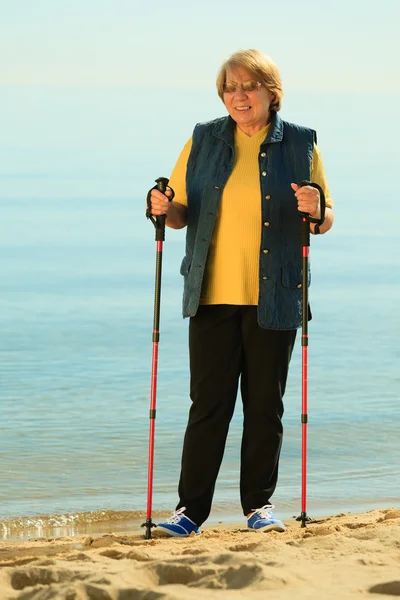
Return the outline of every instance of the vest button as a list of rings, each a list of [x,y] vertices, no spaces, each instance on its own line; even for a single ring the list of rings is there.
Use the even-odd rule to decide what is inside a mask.
[[[263,252],[264,254],[268,254],[269,252],[269,250],[268,249],[264,249]]]
[[[269,278],[267,276],[263,276],[263,280],[267,280]]]
[[[300,289],[302,286],[301,282],[300,284],[296,285],[298,286],[296,287]]]
[[[268,227],[270,224],[269,222],[264,222],[264,226]]]
[[[266,200],[270,200],[271,198],[271,196],[270,195],[266,195],[265,198]]]
[[[262,174],[262,176],[266,176],[267,172],[266,174],[266,171],[263,171]]]
[[[266,153],[264,152],[262,152],[261,155],[261,157],[265,158],[266,157]]]

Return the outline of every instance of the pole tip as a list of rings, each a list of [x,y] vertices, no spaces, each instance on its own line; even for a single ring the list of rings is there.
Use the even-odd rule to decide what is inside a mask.
[[[301,515],[296,518],[296,521],[300,522],[301,520],[301,528],[302,528],[306,527],[306,523],[310,523],[312,520],[311,518],[307,516],[306,512],[302,512]]]
[[[157,527],[157,525],[156,524],[152,522],[151,518],[147,518],[145,523],[142,524],[141,527],[145,527],[146,529],[144,536],[145,539],[150,539],[152,538],[152,534],[151,530],[153,527]]]

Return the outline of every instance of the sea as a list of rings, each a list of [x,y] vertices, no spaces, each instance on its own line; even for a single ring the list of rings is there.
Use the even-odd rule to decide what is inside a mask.
[[[134,91],[34,89],[28,103],[24,89],[6,88],[0,102],[4,135],[0,143],[0,388],[0,540],[111,531],[140,531],[147,509],[150,392],[155,268],[154,226],[144,216],[146,194],[157,176],[168,175],[195,122],[223,114],[223,107],[206,101],[209,92],[176,93],[186,110],[179,122],[141,103],[146,119],[130,109],[137,99]],[[400,389],[400,253],[399,234],[400,212],[396,175],[400,158],[394,130],[377,126],[377,96],[367,101],[359,94],[345,97],[303,92],[292,95],[284,118],[317,127],[337,218],[329,234],[311,238],[312,284],[309,291],[313,318],[309,326],[309,407],[307,469],[307,511],[310,517],[400,505],[399,393]],[[167,229],[163,252],[155,450],[152,504],[155,517],[171,512],[176,504],[182,442],[189,408],[188,322],[181,317],[182,280],[178,269],[184,253],[185,232]],[[285,398],[284,435],[278,486],[273,499],[278,516],[290,520],[301,512],[301,345],[296,341]],[[239,462],[242,420],[240,395],[232,421],[209,524],[243,522],[239,499]],[[387,124],[395,113],[399,98],[387,96]],[[194,115],[200,103],[204,114]]]

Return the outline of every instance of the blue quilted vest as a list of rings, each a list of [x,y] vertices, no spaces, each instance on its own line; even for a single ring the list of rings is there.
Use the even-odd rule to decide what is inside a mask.
[[[314,131],[284,121],[274,112],[266,139],[261,145],[259,154],[260,200],[262,207],[262,233],[260,238],[258,321],[261,326],[268,329],[291,330],[301,326],[301,312],[302,252],[300,240],[300,229],[301,221],[297,209],[297,202],[290,183],[310,179],[313,150],[317,135]],[[217,216],[221,195],[234,166],[234,132],[236,125],[232,118],[228,116],[198,125],[194,128],[192,149],[188,160],[186,181],[188,204],[188,219],[186,241],[186,253],[181,266],[181,273],[184,277],[183,317],[194,316],[198,308],[209,246]]]

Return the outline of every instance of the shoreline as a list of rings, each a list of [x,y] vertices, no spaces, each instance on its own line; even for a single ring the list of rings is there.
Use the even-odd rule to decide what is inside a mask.
[[[6,518],[0,518],[0,543],[4,541],[36,539],[50,537],[55,538],[67,536],[76,537],[82,535],[101,535],[107,533],[117,533],[121,534],[140,533],[142,524],[145,520],[147,515],[146,510],[117,510],[105,509],[100,510],[47,514],[36,514]],[[395,498],[377,500],[376,502],[366,501],[362,503],[354,501],[346,506],[345,502],[335,505],[309,503],[306,514],[314,520],[325,518],[329,515],[344,514],[348,515],[382,509],[399,505],[399,500]],[[228,506],[224,507],[216,505],[213,508],[209,518],[202,527],[226,527],[245,526],[245,519],[238,507]],[[279,505],[273,510],[285,524],[295,522],[295,518],[300,515],[300,502],[297,508]],[[156,509],[152,511],[152,519],[156,524],[159,520],[170,516],[173,511]]]
[[[264,533],[248,530],[242,526],[205,526],[201,535],[187,538],[167,538],[155,530],[151,540],[145,540],[141,533],[69,536],[0,542],[0,600],[23,600],[27,598],[38,600],[147,600],[151,598],[170,600],[201,600],[210,598],[262,600],[267,595],[270,600],[291,600],[294,596],[300,600],[361,599],[368,593],[400,596],[399,562],[400,558],[400,509],[390,507],[357,514],[340,514],[317,519],[303,528],[295,521],[288,522],[285,533],[272,532]]]

